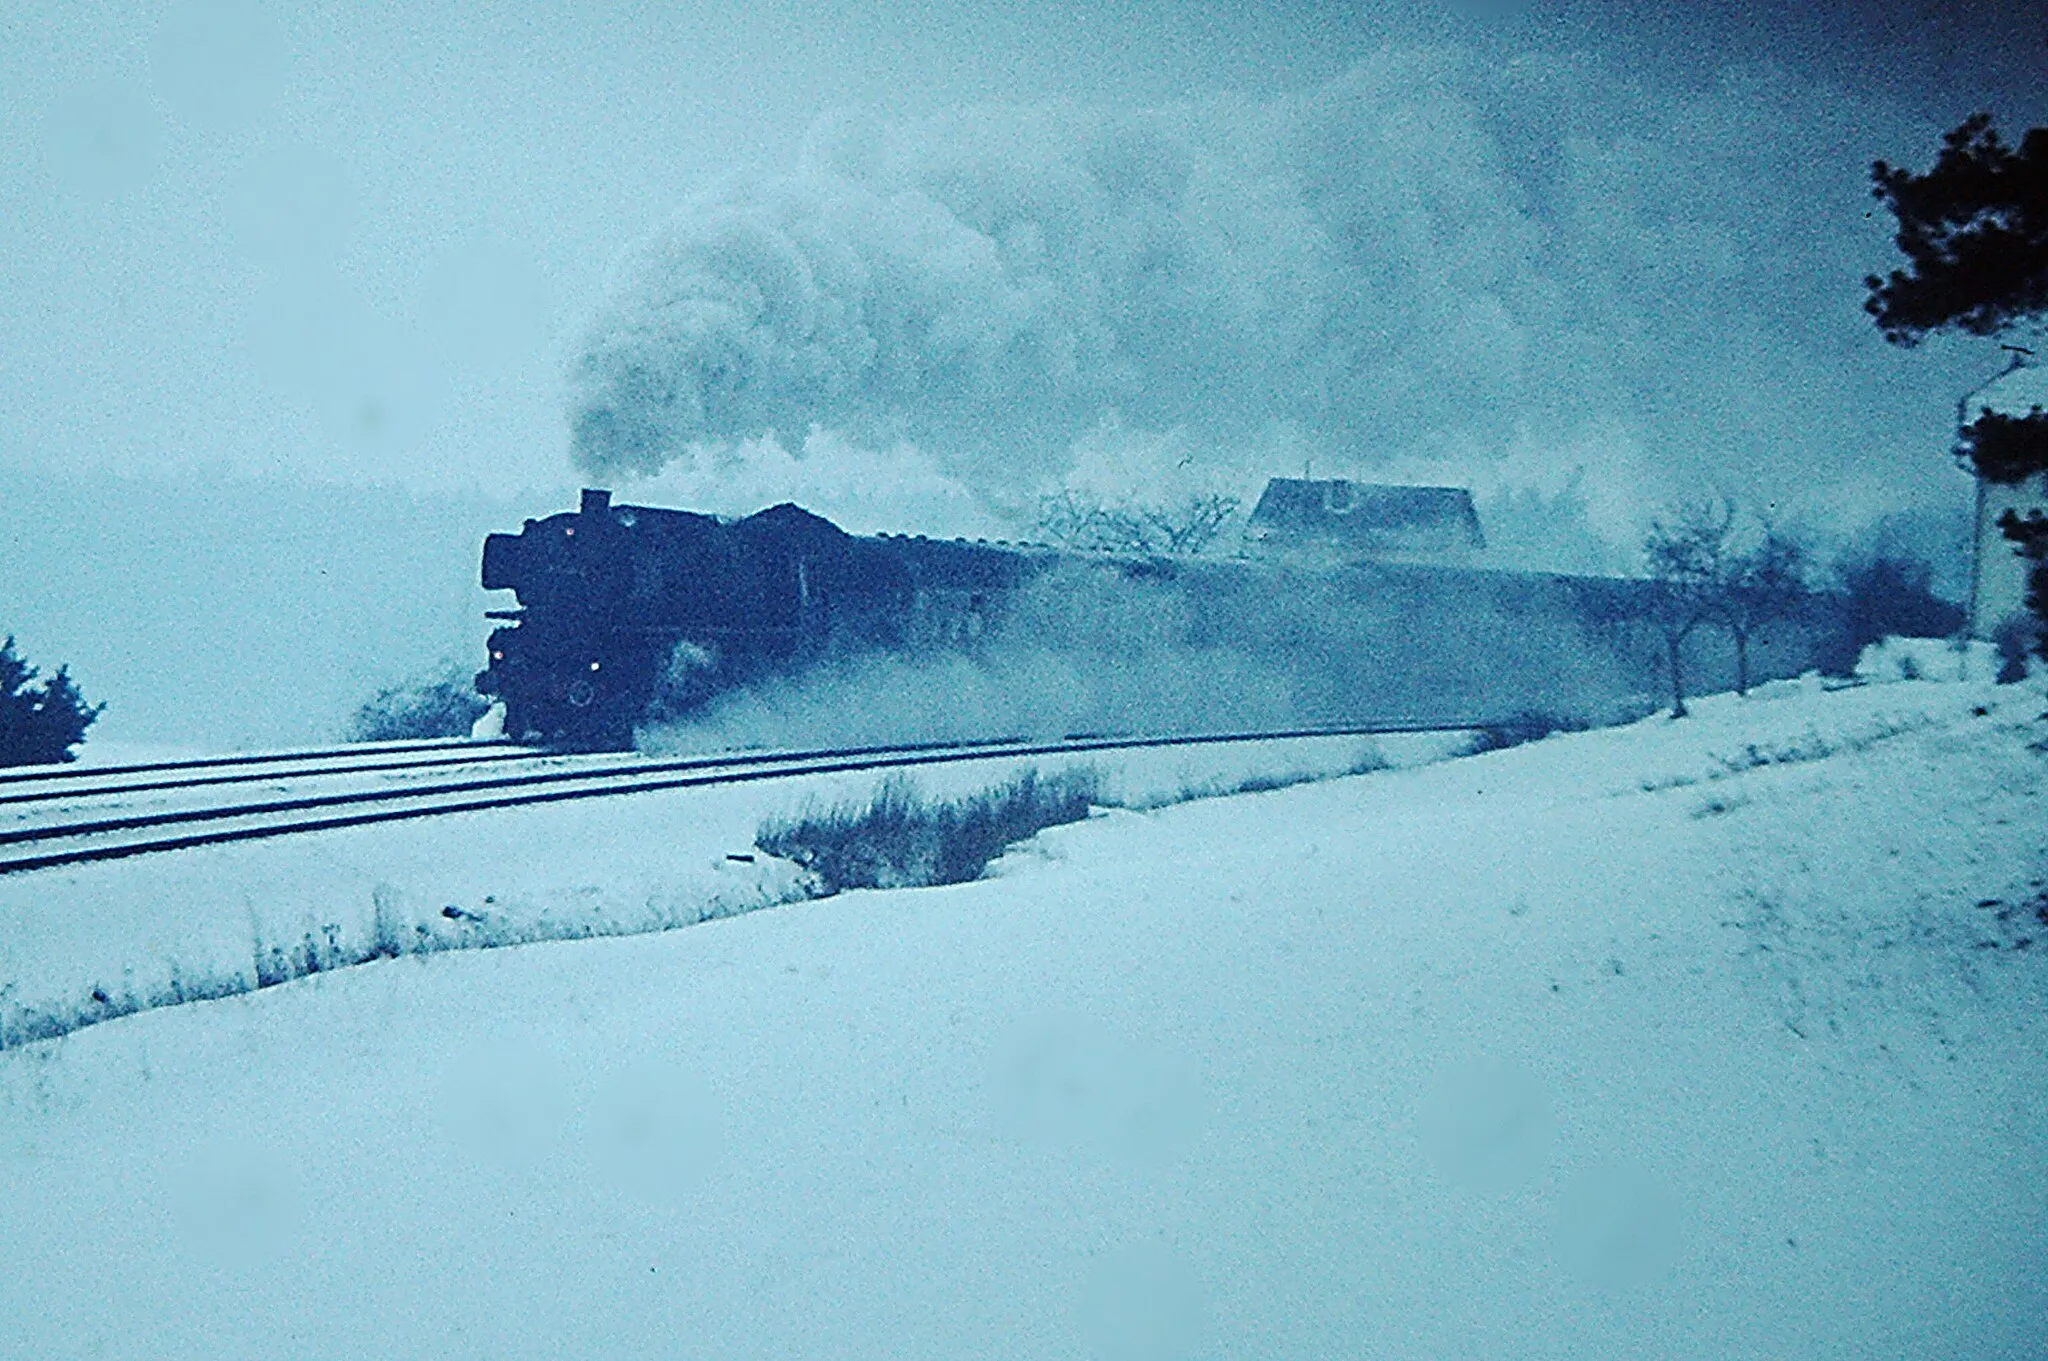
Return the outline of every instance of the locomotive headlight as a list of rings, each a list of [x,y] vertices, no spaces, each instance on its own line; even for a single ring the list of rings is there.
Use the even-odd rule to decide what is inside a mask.
[[[491,654],[493,661],[502,661],[506,658],[504,651],[494,650]]]
[[[589,671],[596,672],[600,670],[600,663],[597,661],[590,662]]]

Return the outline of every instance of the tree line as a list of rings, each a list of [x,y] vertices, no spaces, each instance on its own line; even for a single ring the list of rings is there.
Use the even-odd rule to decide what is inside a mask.
[[[1808,597],[1809,563],[1805,548],[1762,516],[1743,517],[1733,501],[1718,499],[1684,504],[1651,520],[1643,550],[1651,574],[1663,587],[1653,598],[1652,619],[1665,641],[1667,672],[1672,686],[1673,718],[1686,715],[1683,645],[1702,625],[1717,624],[1728,632],[1736,647],[1738,693],[1746,695],[1750,686],[1750,643],[1761,628],[1797,614]]]
[[[1834,624],[1820,667],[1830,674],[1848,674],[1864,647],[1888,636],[1939,637],[1951,635],[1964,624],[1964,611],[1934,593],[1932,568],[1926,562],[1895,553],[1845,554],[1826,569],[1799,537],[1776,525],[1768,514],[1744,510],[1732,499],[1717,497],[1675,505],[1651,517],[1643,539],[1643,556],[1649,575],[1660,587],[1650,603],[1650,621],[1662,637],[1673,717],[1687,715],[1684,644],[1703,628],[1718,628],[1728,635],[1735,651],[1737,693],[1747,695],[1753,680],[1751,648],[1770,625],[1806,617],[1821,597]]]

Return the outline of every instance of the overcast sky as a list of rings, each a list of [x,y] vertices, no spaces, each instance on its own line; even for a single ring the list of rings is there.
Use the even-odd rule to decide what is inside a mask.
[[[1956,396],[1998,358],[1983,342],[1888,351],[1860,312],[1860,273],[1892,264],[1885,219],[1866,198],[1870,159],[1926,164],[1946,126],[1985,107],[2011,132],[2043,119],[2048,23],[2038,2],[1628,6],[1605,0],[1478,0],[1432,5],[919,3],[135,4],[8,4],[0,16],[0,456],[19,471],[230,472],[543,498],[588,480],[731,508],[786,492],[841,504],[901,486],[857,518],[973,521],[1063,481],[1143,482],[1171,468],[1231,484],[1298,467],[1564,492],[1572,476],[1611,530],[1647,500],[1717,485],[1857,516],[1961,495],[1941,447]]]

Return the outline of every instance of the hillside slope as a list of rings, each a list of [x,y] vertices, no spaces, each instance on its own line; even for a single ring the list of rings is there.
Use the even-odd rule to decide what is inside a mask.
[[[1089,821],[1040,836],[981,882],[953,889],[845,895],[652,936],[403,959],[121,1021],[0,1055],[0,1356],[267,1357],[2038,1357],[2048,1345],[2048,1043],[2048,764],[2039,691],[1908,684],[1703,700],[1696,718],[1558,738],[1483,757]]]

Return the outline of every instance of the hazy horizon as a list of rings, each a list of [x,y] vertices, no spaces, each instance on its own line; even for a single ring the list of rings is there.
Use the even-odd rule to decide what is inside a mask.
[[[1928,165],[1946,128],[1984,108],[2010,136],[2048,118],[2041,2],[1630,7],[1599,0],[1468,0],[1431,6],[713,4],[682,9],[114,3],[19,6],[0,16],[0,323],[1,473],[40,494],[1,519],[0,621],[36,660],[119,663],[97,586],[72,588],[50,556],[72,550],[162,581],[234,582],[254,570],[224,509],[204,535],[150,524],[151,487],[165,506],[281,504],[271,538],[283,576],[327,497],[364,527],[322,540],[361,559],[345,601],[310,592],[240,625],[347,646],[345,619],[377,619],[385,663],[481,647],[448,624],[412,641],[400,624],[474,593],[474,549],[419,538],[421,523],[553,513],[590,483],[632,500],[741,513],[793,498],[858,530],[1015,534],[1042,492],[1068,486],[1112,496],[1220,488],[1247,500],[1275,473],[1459,483],[1566,565],[1625,561],[1645,513],[1670,498],[1726,491],[1828,540],[1946,542],[1971,493],[1948,454],[1957,399],[1999,367],[1994,341],[1940,338],[1909,352],[1884,345],[1861,308],[1863,274],[1893,267],[1889,217],[1867,195],[1870,161]],[[209,592],[159,592],[157,631],[226,629]],[[436,578],[414,584],[373,567],[388,558]],[[94,517],[102,486],[122,513]]]

